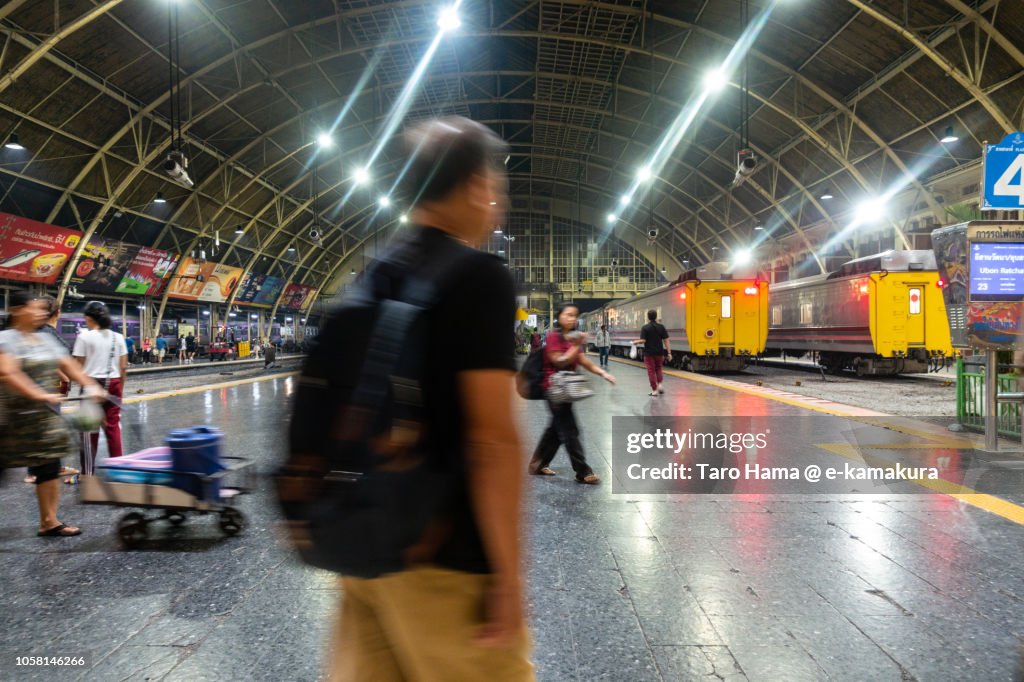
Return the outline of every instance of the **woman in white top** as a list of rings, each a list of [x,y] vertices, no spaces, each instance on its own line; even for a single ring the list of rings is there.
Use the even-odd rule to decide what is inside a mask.
[[[120,400],[123,395],[127,365],[127,349],[124,336],[110,329],[112,320],[107,306],[98,300],[87,303],[84,313],[88,329],[78,334],[72,354],[83,366],[84,373],[105,388],[108,394],[117,401],[106,401],[103,406],[105,416],[102,428],[106,437],[110,457],[119,457],[123,454],[120,424]],[[92,457],[87,460],[83,451],[82,472],[91,474],[100,436],[97,432],[89,434]]]

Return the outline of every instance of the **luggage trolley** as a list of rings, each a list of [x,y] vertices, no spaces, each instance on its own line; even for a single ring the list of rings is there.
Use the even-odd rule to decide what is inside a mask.
[[[183,525],[189,512],[218,515],[220,528],[228,537],[238,534],[245,525],[245,517],[235,505],[237,498],[252,491],[250,466],[253,462],[245,458],[226,456],[217,458],[217,470],[210,472],[183,470],[180,466],[170,467],[171,448],[153,448],[125,456],[122,462],[108,459],[97,467],[97,475],[81,477],[81,498],[82,503],[160,510],[163,515],[147,517],[143,511],[130,511],[117,522],[117,534],[126,548],[137,547],[147,539],[151,522],[164,520],[175,526]]]

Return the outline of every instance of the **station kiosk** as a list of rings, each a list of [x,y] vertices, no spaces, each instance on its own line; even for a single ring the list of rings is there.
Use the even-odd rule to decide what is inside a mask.
[[[984,416],[985,450],[995,452],[998,448],[999,404],[1017,403],[1022,420],[1021,432],[1024,436],[1024,390],[999,390],[997,353],[1004,350],[1024,355],[1024,325],[1021,320],[1024,309],[1024,221],[972,221],[936,230],[931,235],[940,276],[944,284],[943,293],[954,349],[982,351],[985,358],[983,410]]]

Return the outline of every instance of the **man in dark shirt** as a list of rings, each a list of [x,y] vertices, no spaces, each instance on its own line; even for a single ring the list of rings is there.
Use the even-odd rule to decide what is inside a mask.
[[[657,311],[652,309],[647,312],[648,323],[641,329],[641,338],[634,341],[634,343],[644,343],[644,361],[651,389],[650,396],[655,396],[665,393],[662,386],[663,378],[662,366],[666,358],[671,362],[672,356],[669,343],[669,336],[665,327],[657,321]]]
[[[458,267],[441,267],[442,276],[435,280],[439,301],[428,314],[427,372],[422,381],[431,452],[439,469],[454,474],[455,482],[438,538],[417,545],[417,560],[409,569],[372,579],[342,578],[343,601],[335,634],[330,680],[400,679],[521,681],[534,679],[524,615],[521,557],[521,446],[512,409],[514,362],[513,328],[516,308],[513,282],[501,260],[473,249],[490,235],[505,208],[504,143],[484,126],[462,118],[449,118],[425,123],[410,134],[411,157],[403,179],[412,201],[411,228],[393,248],[414,250],[421,263],[458,262]]]

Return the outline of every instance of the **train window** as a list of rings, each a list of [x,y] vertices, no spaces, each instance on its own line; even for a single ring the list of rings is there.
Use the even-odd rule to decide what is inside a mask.
[[[772,307],[771,320],[771,324],[774,326],[782,326],[782,307],[778,305]]]
[[[732,317],[732,296],[722,296],[721,301],[721,319],[727,319]]]
[[[912,315],[917,315],[921,313],[921,302],[922,292],[920,288],[909,288],[909,313]]]
[[[800,305],[800,324],[813,324],[813,308],[811,303],[804,303]]]

